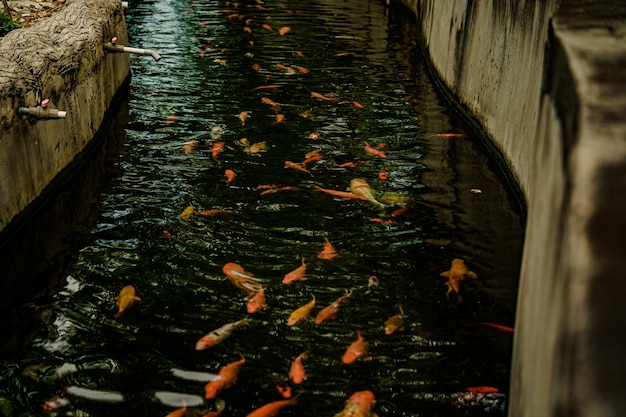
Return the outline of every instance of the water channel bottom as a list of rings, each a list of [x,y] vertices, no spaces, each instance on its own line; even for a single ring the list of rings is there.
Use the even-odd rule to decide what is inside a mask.
[[[146,57],[133,58],[127,136],[116,170],[99,193],[98,216],[54,300],[36,311],[45,319],[30,348],[3,363],[0,403],[15,416],[44,414],[92,416],[162,416],[186,406],[186,415],[246,416],[261,406],[284,399],[277,389],[278,381],[288,385],[297,399],[278,412],[284,416],[332,416],[341,413],[352,393],[368,390],[377,398],[372,411],[380,416],[499,416],[505,414],[513,324],[522,239],[522,223],[507,190],[477,142],[442,105],[419,55],[414,17],[404,8],[377,1],[317,1],[273,0],[249,2],[161,0],[133,2],[127,14],[131,44],[156,50],[164,57],[157,63]],[[206,388],[226,365],[243,359],[236,379],[212,396]],[[250,314],[246,308],[263,288],[267,305]],[[305,379],[290,381],[290,368],[300,356]],[[337,300],[338,311],[316,324],[317,314]],[[346,353],[360,337],[367,346],[356,346],[354,363]],[[374,415],[347,408],[342,417]],[[116,298],[126,308],[117,316]],[[286,274],[295,281],[283,284]]]

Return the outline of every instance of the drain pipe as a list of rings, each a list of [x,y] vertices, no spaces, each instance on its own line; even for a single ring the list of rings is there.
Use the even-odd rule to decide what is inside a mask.
[[[18,114],[25,114],[34,116],[41,119],[61,118],[65,118],[68,112],[55,109],[48,109],[49,99],[43,99],[39,106],[35,107],[18,107]]]
[[[160,61],[161,57],[155,50],[135,48],[117,44],[117,37],[113,37],[110,42],[104,43],[104,49],[113,52],[122,52],[135,53],[145,55],[151,55],[156,61]]]

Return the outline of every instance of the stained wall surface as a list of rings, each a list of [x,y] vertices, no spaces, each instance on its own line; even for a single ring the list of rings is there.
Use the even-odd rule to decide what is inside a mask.
[[[122,45],[127,43],[126,25],[121,2],[101,0],[70,0],[50,18],[31,27],[12,31],[0,40],[0,232],[10,224],[12,219],[32,203],[61,171],[68,166],[95,136],[115,95],[130,76],[130,61],[126,54],[104,52],[103,44],[116,35]],[[65,119],[40,119],[30,115],[18,114],[18,107],[36,107],[42,99],[50,99],[50,108],[68,112]]]
[[[405,4],[415,12],[427,52],[444,85],[481,127],[501,154],[525,196],[528,212],[517,312],[510,395],[509,415],[534,417],[575,416],[626,416],[623,376],[626,372],[626,281],[619,277],[621,259],[626,259],[626,125],[626,1],[603,1],[465,0],[405,0]]]

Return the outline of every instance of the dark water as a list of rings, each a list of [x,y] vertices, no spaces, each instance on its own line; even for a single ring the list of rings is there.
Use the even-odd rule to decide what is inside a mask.
[[[269,373],[286,380],[292,360],[305,350],[307,379],[292,389],[299,394],[298,405],[281,410],[281,415],[335,415],[354,391],[370,389],[377,397],[376,412],[381,416],[504,415],[512,343],[511,334],[467,323],[489,322],[512,326],[522,241],[522,221],[508,192],[481,147],[443,105],[425,71],[415,41],[414,19],[406,9],[376,1],[287,1],[243,2],[166,0],[133,2],[127,16],[132,45],[157,50],[164,58],[157,63],[148,57],[133,58],[130,98],[117,117],[130,119],[116,145],[107,147],[99,164],[87,164],[83,171],[96,178],[82,187],[84,199],[69,195],[58,210],[82,226],[52,233],[50,239],[64,241],[60,265],[48,274],[49,287],[20,309],[12,327],[27,326],[33,335],[25,348],[16,348],[0,365],[0,411],[8,415],[42,415],[44,402],[60,394],[70,402],[53,415],[110,416],[164,416],[186,402],[189,415],[200,415],[216,406],[216,400],[204,400],[204,385],[226,364],[245,356],[246,361],[235,384],[219,396],[227,404],[222,416],[244,416],[261,405],[280,399]],[[262,281],[269,306],[254,314],[246,313],[245,293],[224,277],[222,266],[235,261]],[[367,201],[339,199],[314,190],[314,186],[345,191],[353,178],[364,178],[385,204],[384,210]],[[462,303],[447,299],[444,273],[455,258],[463,259],[479,278],[462,283]],[[202,352],[194,349],[197,340],[210,331],[248,316],[251,321],[220,344]],[[501,393],[477,406],[455,407],[456,394],[471,386],[495,386]],[[343,365],[340,359],[359,331],[369,343],[372,360]],[[134,286],[140,299],[114,323],[115,297],[126,284]],[[352,295],[335,320],[317,325],[312,321],[319,310],[349,291]],[[294,327],[285,324],[291,312],[309,301],[314,293],[317,303],[308,321]],[[403,307],[408,327],[403,332],[385,336],[383,323]],[[286,160],[299,162],[316,149],[326,158],[307,166],[312,175],[283,167]],[[305,257],[308,280],[285,285],[282,276],[299,266]],[[197,211],[216,209],[236,211],[236,215],[180,217],[189,205]],[[317,258],[327,237],[340,256],[332,261]],[[270,184],[300,188],[262,195],[259,186]],[[363,144],[383,145],[386,159],[366,154]],[[266,142],[266,152],[247,152],[240,139],[253,143]],[[210,149],[221,140],[226,149],[214,158]],[[378,276],[379,288],[367,290],[368,276]],[[226,185],[225,169],[238,173],[232,184]],[[402,216],[390,215],[408,201],[410,209]],[[319,100],[310,96],[313,91],[335,100]],[[280,110],[261,101],[263,96],[279,104]],[[251,116],[243,124],[237,116],[245,111]],[[292,29],[282,36],[277,32],[282,26]],[[5,250],[2,258],[18,256]],[[277,124],[277,112],[286,118]],[[256,88],[276,84],[276,89]]]

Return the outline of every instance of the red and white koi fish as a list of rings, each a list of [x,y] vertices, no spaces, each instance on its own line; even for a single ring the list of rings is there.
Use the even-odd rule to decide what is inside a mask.
[[[469,270],[464,261],[460,259],[453,259],[450,270],[441,273],[440,276],[449,278],[445,285],[449,288],[445,296],[450,300],[450,295],[453,291],[457,297],[457,304],[461,302],[462,298],[460,294],[460,287],[462,282],[467,278],[476,279],[477,275],[473,272]]]
[[[255,410],[247,415],[247,417],[271,417],[275,416],[284,408],[288,406],[292,406],[297,404],[297,396],[290,399],[282,400],[275,401],[267,404]]]
[[[204,350],[208,348],[212,347],[220,343],[231,335],[234,330],[240,327],[247,325],[250,321],[247,319],[243,319],[235,322],[228,323],[214,330],[200,338],[196,343],[195,350]]]
[[[135,301],[141,300],[136,294],[135,288],[131,285],[127,285],[121,289],[120,293],[116,297],[116,304],[118,308],[118,312],[114,315],[114,320],[116,320],[120,317],[122,313],[133,306]]]
[[[213,380],[208,382],[205,387],[205,398],[209,399],[213,398],[232,386],[237,377],[241,367],[245,362],[244,356],[240,354],[241,359],[228,364],[221,369],[220,370],[217,377]]]
[[[297,281],[302,281],[307,280],[306,275],[306,269],[305,258],[302,257],[301,266],[286,274],[285,275],[282,281],[283,284],[290,284]]]
[[[335,259],[340,256],[339,255],[327,237],[324,237],[325,242],[323,250],[318,253],[317,257],[320,259],[327,260],[331,260]]]
[[[295,384],[301,384],[306,377],[306,372],[302,361],[307,357],[308,352],[306,351],[296,357],[292,364],[290,368],[289,375],[289,379]]]
[[[226,263],[223,267],[222,271],[236,287],[240,288],[250,293],[257,293],[263,289],[261,284],[258,279],[254,278],[253,274],[246,271],[239,264],[233,263]]]
[[[367,361],[372,359],[369,353],[369,345],[365,339],[362,335],[360,331],[357,331],[357,340],[352,343],[347,349],[344,354],[342,358],[342,362],[346,364],[350,364],[358,360]]]
[[[351,292],[338,298],[333,302],[319,312],[315,320],[315,324],[320,324],[324,322],[324,321],[336,319],[340,308],[341,303],[347,301],[351,296]]]
[[[353,393],[348,399],[344,408],[340,413],[337,414],[333,417],[378,417],[376,413],[372,411],[373,408],[376,402],[374,394],[368,390]]]
[[[298,308],[291,313],[288,319],[287,324],[289,326],[294,326],[299,324],[305,321],[309,316],[311,312],[315,305],[315,298],[314,294],[311,294],[312,300],[306,304]]]

